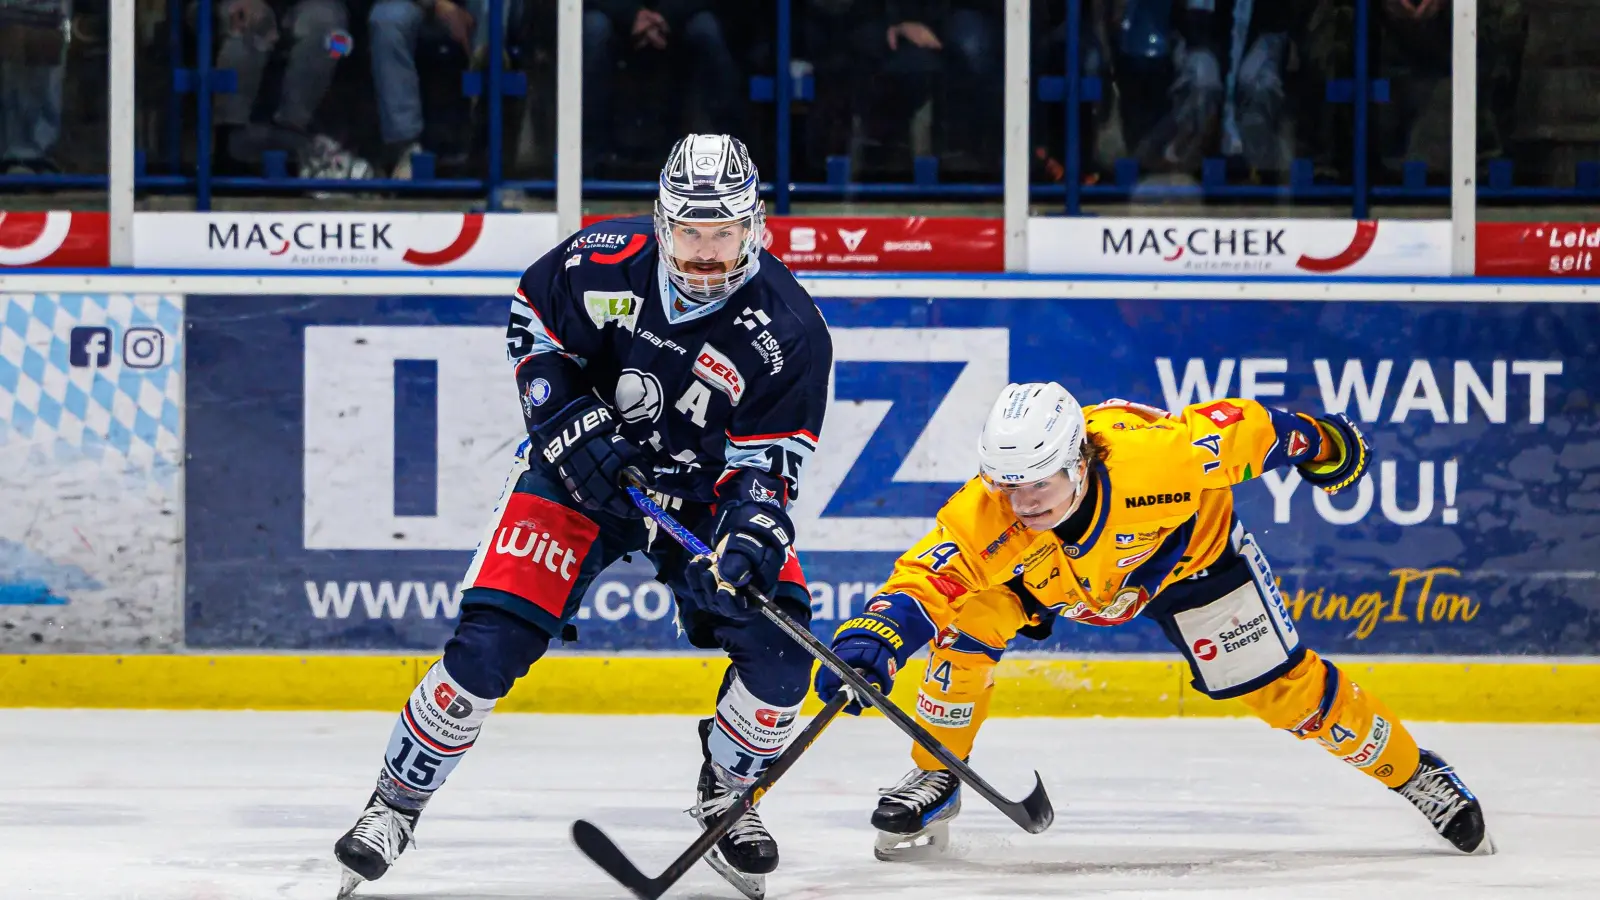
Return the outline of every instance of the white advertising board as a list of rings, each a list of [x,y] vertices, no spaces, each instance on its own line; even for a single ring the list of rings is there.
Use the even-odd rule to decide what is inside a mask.
[[[556,216],[546,213],[504,214],[455,213],[313,212],[211,213],[137,213],[134,218],[134,265],[141,268],[397,271],[406,272],[449,271],[520,272],[558,242]]]
[[[1034,217],[1028,221],[1028,265],[1031,272],[1145,276],[1387,276],[1440,277],[1450,275],[1450,225],[1449,221],[1403,220]]]

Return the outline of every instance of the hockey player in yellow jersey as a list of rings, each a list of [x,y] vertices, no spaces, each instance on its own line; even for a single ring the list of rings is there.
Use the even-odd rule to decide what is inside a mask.
[[[1465,853],[1492,853],[1479,803],[1450,766],[1418,745],[1406,727],[1381,701],[1303,643],[1258,545],[1235,516],[1232,487],[1272,469],[1295,465],[1306,481],[1333,494],[1356,483],[1369,467],[1370,447],[1353,423],[1342,415],[1315,417],[1270,408],[1249,399],[1223,399],[1170,412],[1116,399],[1083,409],[1066,389],[1054,382],[1009,385],[991,410],[979,442],[980,473],[955,493],[938,513],[936,527],[900,557],[886,584],[834,635],[833,650],[887,692],[897,671],[921,646],[932,644],[916,713],[950,750],[966,758],[990,709],[995,665],[1016,636],[1044,638],[1059,616],[1085,625],[1114,627],[1141,615],[1152,618],[1189,663],[1194,688],[1214,699],[1237,698],[1269,725],[1310,740],[1408,799],[1450,843]],[[914,768],[900,784],[883,792],[873,816],[879,859],[913,858],[943,844],[960,805],[960,783],[921,747],[913,747]],[[815,690],[826,701],[840,688],[838,676],[821,667]]]

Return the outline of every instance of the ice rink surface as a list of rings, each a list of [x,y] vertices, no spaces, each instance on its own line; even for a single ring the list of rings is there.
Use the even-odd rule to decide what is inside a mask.
[[[841,719],[764,801],[762,811],[781,845],[783,865],[768,881],[772,900],[827,898],[1345,898],[1600,898],[1600,727],[1417,724],[1418,739],[1456,765],[1483,800],[1499,854],[1468,858],[1453,853],[1406,802],[1312,746],[1247,720],[1000,719],[989,722],[972,763],[1003,790],[1020,797],[1037,765],[1056,804],[1057,824],[1041,836],[1026,835],[970,793],[952,830],[953,852],[938,862],[911,865],[876,862],[867,820],[878,787],[894,783],[908,767],[907,744],[886,720]],[[330,847],[367,799],[393,716],[376,714],[202,713],[7,710],[0,718],[0,743],[8,774],[0,794],[0,897],[111,898],[118,900],[331,900],[338,881]],[[386,878],[357,892],[367,898],[625,898],[627,894],[574,849],[568,835],[573,818],[589,817],[653,876],[693,839],[697,827],[680,811],[690,804],[700,753],[690,717],[497,716],[422,818],[414,847]],[[667,897],[738,899],[738,895],[702,864]]]

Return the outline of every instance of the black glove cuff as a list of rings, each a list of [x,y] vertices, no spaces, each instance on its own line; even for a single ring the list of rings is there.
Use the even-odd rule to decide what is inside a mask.
[[[764,472],[752,469],[726,478],[717,486],[718,518],[715,532],[719,535],[740,531],[758,535],[763,542],[776,549],[785,550],[794,543],[795,529],[783,505],[788,486],[781,479]]]

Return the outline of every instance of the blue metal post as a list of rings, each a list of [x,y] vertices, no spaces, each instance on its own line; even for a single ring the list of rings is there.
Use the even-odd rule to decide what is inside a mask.
[[[197,156],[196,211],[209,211],[211,207],[212,99],[211,89],[213,40],[213,0],[199,0],[197,29],[196,94],[198,106],[197,117]]]
[[[1081,211],[1081,161],[1079,149],[1080,142],[1081,88],[1081,0],[1068,0],[1068,14],[1065,55],[1066,65],[1065,117],[1066,121],[1066,133],[1064,186],[1065,212],[1069,215],[1078,215]]]
[[[181,176],[182,164],[183,97],[176,83],[176,72],[186,66],[183,44],[184,5],[181,0],[169,0],[167,10],[169,29],[169,48],[168,65],[172,83],[169,90],[168,103],[167,152],[169,163],[169,174]]]
[[[1370,0],[1356,0],[1355,12],[1354,107],[1353,132],[1354,155],[1352,168],[1353,186],[1352,196],[1353,216],[1358,219],[1368,218],[1370,214],[1368,171],[1369,53]]]
[[[790,211],[791,187],[790,109],[793,90],[791,74],[792,0],[777,0],[776,93],[776,169],[774,181],[775,214],[788,215]]]
[[[487,209],[494,212],[500,209],[499,189],[503,179],[503,117],[501,89],[503,76],[504,26],[503,12],[506,0],[489,0],[489,56],[486,80],[488,104],[488,138]]]

